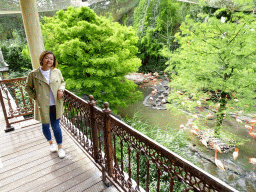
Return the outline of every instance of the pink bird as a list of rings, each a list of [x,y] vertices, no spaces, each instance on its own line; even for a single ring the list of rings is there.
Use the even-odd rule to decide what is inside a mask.
[[[215,163],[217,166],[218,167],[224,171],[225,171],[225,169],[223,163],[219,160],[217,158],[217,151],[215,148]]]
[[[253,164],[254,165],[256,165],[256,158],[249,158],[249,162]]]
[[[211,142],[210,145],[216,150],[221,153],[222,153],[221,148],[217,145],[214,144],[214,142]]]
[[[238,156],[239,149],[237,148],[236,147],[234,153],[233,151],[233,156],[234,160],[236,160]]]
[[[207,143],[208,142],[204,139],[200,140],[200,141],[206,148],[208,146]]]
[[[191,129],[191,133],[197,136],[198,136],[198,132],[197,134],[198,131],[193,129],[192,131]]]
[[[249,132],[249,134],[252,138],[253,137],[254,140],[256,137],[256,133],[253,133],[251,132],[255,130],[253,129],[252,128]]]

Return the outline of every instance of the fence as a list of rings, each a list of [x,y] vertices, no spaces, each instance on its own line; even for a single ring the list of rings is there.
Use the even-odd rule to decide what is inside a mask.
[[[6,80],[1,80],[0,83],[0,99],[2,108],[6,123],[6,127],[5,132],[9,132],[15,129],[11,125],[17,123],[33,118],[31,116],[27,118],[21,118],[21,120],[15,120],[11,122],[10,123],[10,119],[12,119],[16,117],[26,117],[33,114],[34,112],[33,104],[32,99],[28,97],[27,93],[24,90],[26,80],[26,77],[21,78],[18,78]],[[4,101],[4,99],[6,99],[8,104],[9,105],[5,106]]]
[[[89,97],[89,102],[85,101],[69,91],[65,90],[64,95],[64,113],[61,119],[61,123],[89,154],[101,168],[104,175],[117,184],[125,191],[214,191],[226,192],[228,191],[237,191],[220,180],[212,176],[183,158],[157,143],[112,115],[107,102],[104,105],[103,110],[96,106],[92,96]],[[24,79],[13,79],[16,81],[24,81]]]

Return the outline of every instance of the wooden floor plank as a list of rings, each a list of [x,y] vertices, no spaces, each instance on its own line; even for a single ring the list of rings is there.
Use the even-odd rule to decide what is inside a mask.
[[[85,156],[85,155],[81,153],[77,155],[72,159],[65,158],[63,159],[59,159],[56,153],[53,153],[48,156],[52,157],[50,158],[46,161],[41,161],[44,159],[40,159],[38,165],[25,170],[18,173],[9,177],[7,177],[1,180],[1,184],[0,191],[8,191],[12,189],[14,189],[32,180],[38,176],[35,175],[39,175],[43,173],[40,171],[46,171],[46,175],[48,173],[47,170],[53,171],[57,168],[62,167],[62,166],[66,161],[69,165],[70,164],[78,159],[86,157]],[[66,154],[69,155],[69,153]],[[73,154],[70,155],[73,156]]]
[[[38,143],[36,140],[32,140],[30,141],[30,138],[28,138],[28,142],[29,140],[30,142],[27,143],[27,145],[21,145],[19,148],[17,144],[16,146],[17,150],[12,152],[13,151],[9,151],[9,155],[11,156],[10,159],[11,157],[12,159],[12,154],[13,152],[15,157],[15,154],[20,155],[21,152],[22,154],[22,150],[30,150],[34,147],[38,147],[40,144],[47,143],[46,139],[45,138],[42,133],[41,137],[38,137]],[[66,134],[67,133],[63,133],[63,145],[65,142],[65,140],[69,138],[70,139]],[[0,153],[2,157],[3,157],[7,155],[8,151],[3,151],[5,152]],[[55,139],[54,137],[52,132],[52,134],[53,138],[52,138],[55,143]],[[21,142],[20,144],[22,144]]]
[[[40,145],[47,142],[47,140],[41,136],[33,139],[28,139],[27,141],[23,142],[19,143],[21,144],[11,145],[11,144],[3,149],[1,151],[0,149],[0,153],[2,157],[13,154],[13,153],[17,153],[22,151],[26,151],[26,149],[31,148],[37,145]]]
[[[75,178],[75,177],[84,173],[85,174],[89,171],[94,169],[93,163],[90,161],[87,162],[89,163],[84,163],[80,166],[79,166],[74,170],[67,172],[56,173],[58,177],[56,177],[48,182],[47,181],[47,185],[43,184],[44,185],[40,185],[33,189],[28,191],[34,192],[41,191],[48,191],[46,190],[53,191],[64,191],[62,190],[58,190],[56,189],[60,187],[58,186],[68,185],[70,179]]]
[[[90,192],[88,191],[95,192],[99,192],[105,189],[106,189],[106,187],[103,182],[101,178],[102,177],[96,176],[95,177],[87,179],[71,188],[65,191],[68,192],[72,192],[76,191],[77,192],[83,191]]]
[[[7,134],[6,137],[2,138],[0,138],[0,142],[1,146],[3,144],[8,144],[10,142],[15,143],[19,143],[19,142],[27,139],[34,136],[38,136],[37,135],[42,133],[42,131],[38,129],[34,129],[30,128],[32,129],[26,132],[17,132],[14,134],[4,133],[2,134]]]
[[[30,190],[31,191],[66,191],[64,190],[73,191],[102,191],[106,188],[102,181],[101,177],[102,173],[99,170],[81,149],[81,148],[77,146],[73,139],[70,138],[70,134],[62,126],[63,140],[63,147],[66,152],[66,156],[64,159],[60,159],[56,153],[50,153],[49,149],[49,145],[42,132],[41,124],[34,125],[30,125],[25,128],[18,129],[12,132],[6,133],[0,133],[0,156],[3,164],[3,168],[0,168],[0,191],[14,191],[21,192]],[[54,142],[56,141],[51,130],[52,135]]]
[[[70,162],[68,161],[64,161],[60,163],[55,165],[54,167],[50,167],[44,170],[42,170],[34,174],[30,177],[31,180],[25,184],[14,189],[11,191],[27,191],[37,189],[35,190],[39,191],[40,186],[48,186],[51,181],[52,183],[52,180],[55,180],[55,184],[59,184],[66,181],[59,179],[64,176],[62,175],[68,174],[71,172],[75,172],[83,167],[91,163],[90,160],[85,157],[81,155],[80,157],[80,155],[76,157]]]
[[[32,143],[31,146],[27,147],[29,146],[22,147],[22,150],[17,150],[14,154],[13,152],[9,154],[0,155],[2,156],[2,160],[5,161],[9,159],[12,159],[20,156],[24,154],[33,152],[34,151],[42,148],[46,146],[47,144],[49,148],[49,145],[46,140],[41,140],[43,141],[39,140],[41,141],[37,143],[37,142]],[[66,141],[66,139],[64,136],[63,139],[63,146]]]
[[[49,144],[47,143],[43,143],[45,144],[41,144],[40,148],[30,151],[32,152],[24,151],[25,152],[21,155],[13,158],[8,158],[8,156],[5,156],[2,160],[4,166],[1,170],[0,168],[0,173],[2,173],[10,169],[10,168],[14,168],[19,166],[23,164],[24,160],[26,163],[28,158],[30,160],[36,159],[40,159],[43,156],[45,156],[45,154],[49,154],[50,153],[49,148]],[[63,148],[65,149],[73,144],[72,140],[68,140],[63,143]]]
[[[29,148],[32,146],[42,143],[47,142],[46,138],[44,136],[42,132],[40,135],[27,138],[25,140],[15,143],[8,143],[1,147],[0,152],[0,153],[2,157],[6,155],[7,154],[15,153],[24,149]],[[66,134],[63,134],[63,141],[66,138]],[[53,133],[51,133],[52,135],[52,139],[55,140]]]
[[[69,176],[65,178],[66,181],[61,183],[61,184],[53,188],[49,186],[48,187],[46,191],[65,191],[84,181],[96,177],[94,178],[99,178],[97,179],[101,180],[100,176],[98,172],[99,170],[95,167],[93,163],[91,163],[90,166],[86,167],[87,168],[83,170],[81,169],[77,170],[79,171],[73,172],[70,174],[66,176]],[[92,185],[95,183],[92,183],[93,180],[89,181],[88,180],[88,185]]]
[[[32,130],[32,132],[34,131],[38,131],[42,129],[42,125],[40,124],[35,124],[37,125],[32,125],[25,128],[16,129],[13,131],[0,134],[0,139],[1,141],[6,138],[11,137],[16,137],[20,135],[29,134]],[[31,131],[28,131],[29,130]]]
[[[8,146],[12,146],[14,147],[21,144],[23,142],[29,141],[29,140],[37,138],[42,137],[43,133],[38,131],[38,133],[34,134],[29,135],[31,136],[26,136],[22,137],[18,140],[14,141],[16,140],[5,140],[7,141],[1,144],[0,144],[1,146],[0,152],[1,150],[1,152],[7,148]]]
[[[37,166],[40,162],[44,162],[49,160],[53,158],[58,158],[57,155],[50,154],[49,150],[44,150],[44,152],[38,153],[36,153],[33,157],[24,159],[15,163],[16,164],[11,164],[11,166],[4,167],[3,170],[1,170],[0,180],[7,177],[7,176],[9,177],[20,172],[28,169],[32,167]],[[69,158],[73,158],[71,157],[75,155],[72,153],[75,153],[77,149],[72,143],[71,143],[65,147],[65,150],[67,154],[66,157]],[[5,166],[4,162],[3,165]],[[36,155],[39,154],[41,155]]]

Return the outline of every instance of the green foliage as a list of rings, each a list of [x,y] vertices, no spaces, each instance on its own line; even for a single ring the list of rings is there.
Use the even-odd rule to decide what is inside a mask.
[[[168,45],[168,47],[176,48],[176,46],[173,42],[173,36],[175,32],[178,28],[182,18],[180,16],[179,10],[178,3],[172,0],[162,0],[158,1],[154,0],[149,1],[145,0],[142,0],[136,8],[134,14],[134,27],[137,31],[137,35],[140,37],[138,44],[140,54],[138,55],[142,61],[142,67],[139,69],[142,71],[161,71],[166,68],[165,63],[168,59],[159,54],[159,50],[163,48],[163,45]]]
[[[23,56],[22,54],[22,50],[24,47],[26,43],[22,36],[19,32],[15,31],[12,32],[13,39],[7,40],[2,42],[0,46],[2,51],[5,62],[9,65],[9,69],[13,72],[20,72],[25,71],[29,69],[32,69],[31,61]]]
[[[215,133],[219,133],[223,117],[229,111],[235,112],[241,110],[248,112],[254,111],[256,92],[255,93],[256,79],[255,71],[256,69],[255,44],[256,35],[255,31],[256,27],[255,16],[252,14],[248,15],[241,13],[236,13],[231,16],[232,19],[223,23],[215,17],[211,17],[208,15],[201,15],[202,22],[196,22],[188,16],[180,27],[181,31],[175,35],[177,41],[181,47],[172,53],[166,48],[161,51],[163,55],[171,58],[168,62],[169,65],[166,71],[172,72],[172,80],[170,85],[174,88],[174,92],[181,91],[185,94],[178,96],[175,94],[170,94],[170,101],[179,104],[181,108],[193,110],[197,106],[199,100],[205,107],[215,108],[218,110],[218,114]],[[213,93],[216,97],[213,101]]]
[[[14,38],[13,35],[13,33],[17,33],[18,32],[21,36],[23,39],[25,36],[24,28],[23,26],[22,19],[21,15],[15,14],[11,14],[13,15],[4,15],[0,16],[0,41],[5,41],[5,40]]]
[[[220,8],[224,8],[229,11],[231,12],[238,11],[251,11],[256,8],[255,7],[256,3],[255,0],[213,0],[215,1],[209,0],[200,0],[200,5],[205,6],[216,7]]]
[[[178,132],[169,127],[166,128],[166,130],[159,129],[159,128],[148,124],[147,122],[143,122],[140,117],[135,113],[132,119],[126,118],[124,120],[127,124],[134,128],[141,133],[172,151],[181,156],[185,156],[185,147],[187,144],[187,135],[180,130]],[[147,163],[150,158],[145,154],[139,153],[140,159],[139,164],[139,168],[140,186],[146,190],[147,172],[147,168],[146,170]],[[157,167],[155,162],[149,161],[149,191],[156,191],[157,185]],[[132,149],[130,157],[131,159],[131,174],[133,179],[137,181],[137,159],[138,155],[136,149]],[[170,187],[169,183],[170,175],[161,169],[160,187],[160,191],[169,191],[169,187]],[[128,147],[129,143],[123,142],[123,153],[125,157],[124,160],[124,170],[127,174],[129,172],[128,167],[129,152]],[[184,184],[174,179],[174,191],[182,191],[184,188]],[[120,149],[120,141],[118,138],[115,143],[119,144],[115,149]],[[118,160],[120,163],[121,156],[121,152],[117,151]],[[171,175],[172,177],[175,175]]]
[[[115,112],[116,107],[124,107],[142,97],[141,91],[134,91],[137,86],[134,82],[127,80],[124,76],[129,73],[136,72],[141,64],[140,59],[135,56],[138,51],[136,44],[138,39],[135,34],[132,27],[124,27],[115,22],[111,22],[106,18],[97,16],[92,10],[86,7],[76,8],[69,7],[67,11],[59,10],[56,16],[52,17],[45,17],[45,22],[42,26],[42,30],[46,49],[55,53],[59,63],[58,68],[62,71],[66,84],[66,88],[70,90],[78,90],[77,93],[80,96],[84,94],[88,95],[92,94],[100,106],[107,101],[110,103],[110,108]]]
[[[107,1],[100,1],[89,6],[97,15],[103,16],[107,16],[109,13],[112,14],[114,21],[118,21],[120,23],[124,24],[124,22],[122,22],[122,18],[127,14],[133,10],[139,2],[141,0],[111,0]],[[127,26],[130,26],[130,22],[129,20],[129,25]]]

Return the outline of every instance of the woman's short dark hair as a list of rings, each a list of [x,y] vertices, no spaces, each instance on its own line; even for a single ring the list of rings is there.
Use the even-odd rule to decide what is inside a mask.
[[[50,51],[43,51],[40,56],[39,60],[41,67],[43,65],[43,61],[44,57],[48,54],[52,54],[54,58],[53,66],[51,67],[56,68],[57,66],[57,61],[55,55]]]

